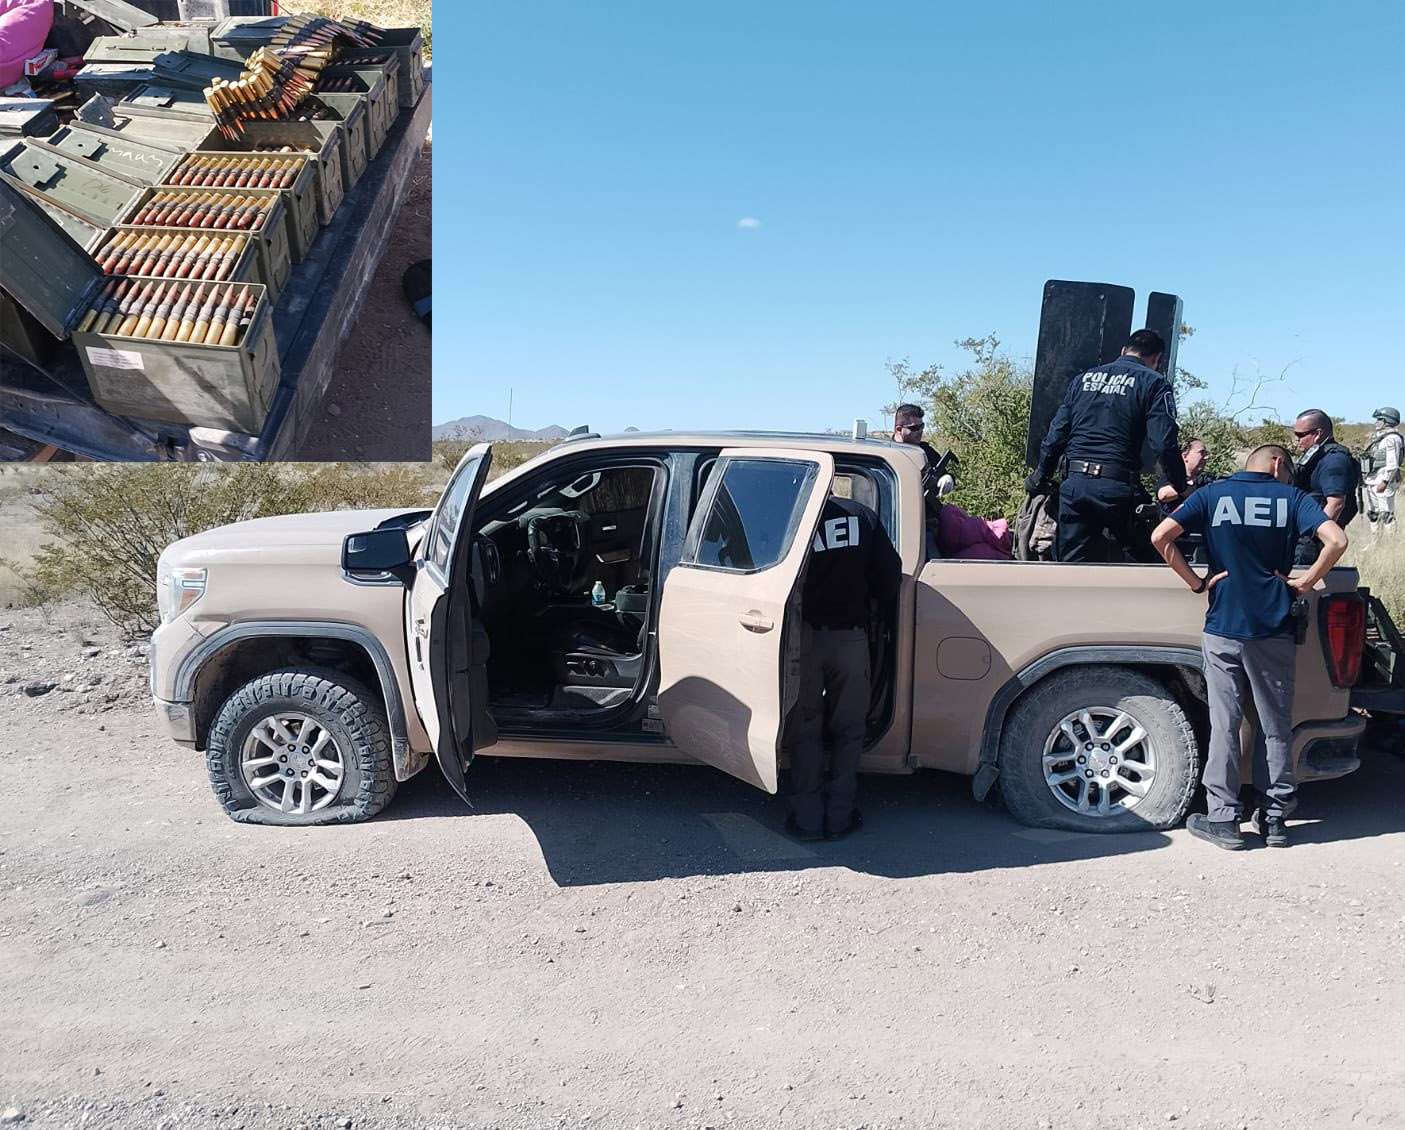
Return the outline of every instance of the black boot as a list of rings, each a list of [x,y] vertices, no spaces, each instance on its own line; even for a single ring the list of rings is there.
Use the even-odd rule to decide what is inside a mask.
[[[819,842],[826,838],[823,829],[813,830],[800,827],[793,813],[787,816],[785,823],[785,831],[793,838],[802,842]]]
[[[1264,838],[1265,846],[1277,848],[1286,848],[1290,842],[1285,819],[1280,816],[1269,816],[1261,809],[1255,813],[1252,824],[1254,832]]]
[[[1189,815],[1186,824],[1187,828],[1192,835],[1227,850],[1239,850],[1245,848],[1245,842],[1239,828],[1237,820],[1223,821],[1211,821],[1206,814],[1197,814]]]
[[[1272,817],[1260,808],[1253,815],[1253,831],[1256,835],[1263,836],[1263,847],[1288,847],[1288,822],[1282,817]]]
[[[840,839],[862,828],[863,820],[861,812],[856,808],[851,811],[849,819],[843,826],[827,830],[826,839]]]

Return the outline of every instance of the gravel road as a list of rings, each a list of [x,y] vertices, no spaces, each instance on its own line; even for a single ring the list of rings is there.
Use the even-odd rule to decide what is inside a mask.
[[[779,835],[775,801],[708,769],[480,760],[470,774],[477,803],[464,807],[432,772],[408,783],[383,817],[363,826],[285,831],[235,825],[218,814],[199,757],[166,742],[133,687],[141,664],[82,609],[0,614],[0,1111],[25,1127],[740,1127],[1399,1127],[1404,1125],[1405,762],[1379,754],[1351,779],[1307,788],[1291,851],[1218,852],[1181,832],[1100,838],[1030,830],[971,800],[965,780],[937,774],[864,780],[867,828],[847,842],[800,846]],[[58,672],[105,676],[97,694],[75,679],[33,696],[24,687]]]

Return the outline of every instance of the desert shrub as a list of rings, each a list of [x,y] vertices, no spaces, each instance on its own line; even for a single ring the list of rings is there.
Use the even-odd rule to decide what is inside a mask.
[[[432,0],[282,0],[281,9],[284,13],[298,13],[324,15],[343,20],[362,19],[384,28],[418,26],[422,32],[424,53],[427,62],[432,54]]]
[[[1267,444],[1277,444],[1285,447],[1292,453],[1296,449],[1291,424],[1286,424],[1265,417],[1259,424],[1246,427],[1244,431],[1244,447],[1251,449]]]
[[[24,573],[26,596],[40,602],[75,594],[87,595],[112,622],[130,636],[151,631],[156,623],[155,575],[158,556],[169,543],[216,526],[259,517],[319,510],[426,506],[434,496],[419,465],[366,466],[343,464],[241,464],[231,467],[161,464],[136,467],[56,467],[47,479],[37,508],[48,539]]]
[[[951,447],[962,462],[955,475],[958,486],[952,500],[972,513],[985,517],[1013,517],[1024,496],[1026,438],[1033,380],[1032,369],[1003,353],[994,334],[957,343],[973,355],[970,367],[957,375],[947,375],[937,364],[915,373],[905,359],[887,364],[901,394],[927,406],[927,435],[935,447]]]
[[[1242,468],[1241,454],[1244,448],[1257,446],[1248,439],[1248,432],[1232,417],[1225,414],[1218,406],[1207,400],[1200,400],[1177,408],[1178,426],[1183,445],[1191,436],[1198,437],[1205,442],[1207,449],[1206,469],[1212,476],[1224,477]]]
[[[1363,516],[1352,523],[1347,530],[1351,543],[1343,563],[1356,565],[1363,585],[1369,586],[1373,593],[1382,599],[1397,625],[1405,626],[1405,538],[1398,531],[1395,536],[1372,538],[1369,525]]]
[[[493,479],[525,462],[548,449],[552,445],[545,441],[511,440],[500,440],[492,442],[492,463],[489,478]],[[434,461],[443,472],[452,472],[467,451],[476,443],[481,442],[477,436],[466,432],[433,442]]]

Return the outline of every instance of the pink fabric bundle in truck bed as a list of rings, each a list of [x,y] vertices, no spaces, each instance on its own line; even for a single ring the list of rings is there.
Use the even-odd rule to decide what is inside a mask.
[[[0,89],[23,77],[23,63],[40,52],[51,28],[53,19],[53,0],[0,0]]]
[[[948,558],[998,560],[1011,558],[1013,541],[1009,525],[1005,519],[988,520],[973,516],[955,504],[943,503],[940,510],[937,537],[939,553]]]

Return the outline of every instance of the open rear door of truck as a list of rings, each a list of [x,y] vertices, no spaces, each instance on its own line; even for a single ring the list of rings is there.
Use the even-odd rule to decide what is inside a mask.
[[[742,448],[723,450],[709,477],[684,544],[680,563],[669,573],[663,587],[659,620],[660,708],[667,735],[681,751],[774,794],[776,790],[779,743],[785,710],[784,679],[788,641],[799,625],[786,619],[798,603],[792,600],[834,474],[832,456],[822,452]]]

